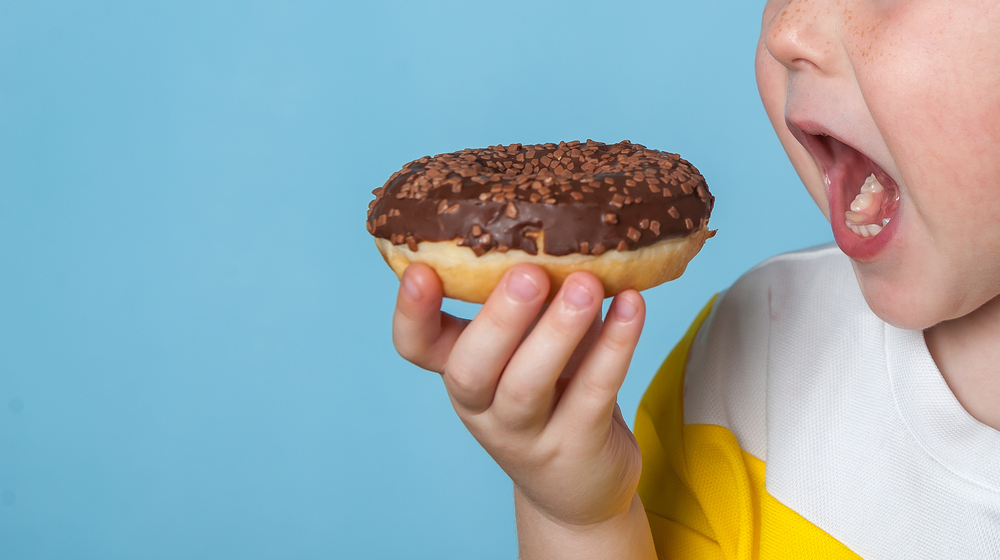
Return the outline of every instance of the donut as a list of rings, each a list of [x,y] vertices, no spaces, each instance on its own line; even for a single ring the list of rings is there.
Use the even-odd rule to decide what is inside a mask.
[[[551,278],[550,299],[569,274],[580,269],[597,275],[608,298],[627,289],[643,290],[679,277],[713,232],[707,228],[714,200],[700,171],[677,154],[649,149],[627,140],[611,145],[589,140],[529,145],[509,144],[423,157],[408,163],[372,192],[376,198],[369,203],[366,224],[386,262],[398,276],[414,261],[430,265],[442,280],[444,296],[482,304],[507,270],[518,262],[539,264]]]

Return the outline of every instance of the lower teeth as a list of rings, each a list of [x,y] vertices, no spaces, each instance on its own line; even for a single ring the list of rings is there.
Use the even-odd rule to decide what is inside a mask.
[[[884,227],[876,224],[859,225],[848,222],[845,224],[856,234],[865,238],[872,237],[878,234]]]

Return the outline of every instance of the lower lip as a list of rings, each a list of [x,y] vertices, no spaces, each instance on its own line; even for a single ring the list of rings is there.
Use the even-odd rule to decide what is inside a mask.
[[[847,227],[845,218],[842,212],[836,212],[832,209],[845,207],[841,189],[828,187],[827,192],[831,213],[831,225],[835,241],[844,253],[853,260],[864,262],[874,260],[888,245],[893,237],[901,218],[902,206],[897,206],[896,210],[890,220],[877,235],[867,238],[860,237]]]

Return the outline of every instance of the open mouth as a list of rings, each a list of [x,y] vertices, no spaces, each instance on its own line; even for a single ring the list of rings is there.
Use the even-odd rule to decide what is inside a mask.
[[[899,188],[896,182],[877,164],[864,154],[834,137],[821,133],[808,133],[792,123],[787,124],[793,134],[811,154],[820,167],[826,182],[831,221],[836,239],[846,251],[849,245],[855,252],[868,253],[876,247],[864,248],[865,240],[873,242],[884,234],[897,211],[899,202]]]

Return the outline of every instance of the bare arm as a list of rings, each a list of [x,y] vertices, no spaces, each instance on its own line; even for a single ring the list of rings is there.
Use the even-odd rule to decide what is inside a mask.
[[[638,495],[634,494],[628,509],[620,515],[587,527],[573,527],[564,525],[547,517],[523,497],[515,487],[515,503],[520,556],[521,560],[542,559],[653,559],[657,559],[646,515]]]

